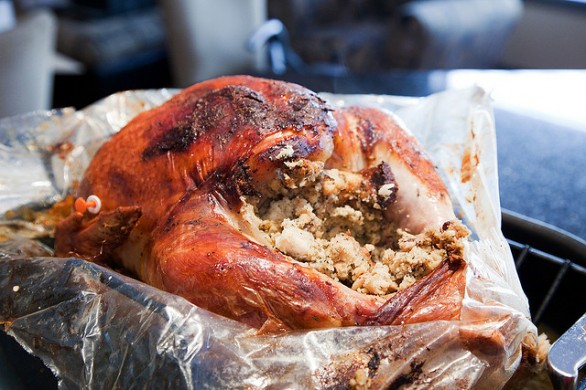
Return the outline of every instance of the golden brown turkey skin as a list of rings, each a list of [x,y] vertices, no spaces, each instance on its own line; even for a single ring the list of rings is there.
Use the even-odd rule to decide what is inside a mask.
[[[400,226],[413,232],[421,232],[425,227],[438,226],[447,221],[455,218],[451,202],[444,184],[431,161],[424,154],[421,147],[415,139],[402,128],[392,116],[380,110],[366,107],[352,107],[338,110],[334,113],[338,123],[335,139],[335,152],[328,161],[328,166],[351,171],[358,171],[366,167],[371,167],[384,162],[390,166],[399,189],[396,205],[387,209],[388,220],[397,221]]]
[[[103,145],[90,164],[78,192],[79,196],[97,195],[102,201],[102,209],[96,218],[75,213],[59,225],[56,232],[56,253],[61,256],[75,255],[92,261],[111,262],[132,271],[143,281],[184,297],[199,306],[258,328],[273,329],[290,329],[358,325],[390,324],[454,318],[458,316],[464,286],[462,257],[451,255],[431,274],[388,300],[360,293],[267,246],[265,236],[241,218],[242,196],[251,196],[264,202],[283,194],[295,180],[312,175],[316,165],[301,162],[322,162],[327,167],[354,172],[364,176],[365,182],[398,187],[397,197],[384,204],[386,217],[399,222],[399,226],[417,231],[428,225],[439,225],[454,218],[446,189],[416,142],[388,115],[377,110],[358,108],[335,112],[315,94],[297,85],[245,76],[230,76],[204,82],[185,89],[162,106],[139,115]]]

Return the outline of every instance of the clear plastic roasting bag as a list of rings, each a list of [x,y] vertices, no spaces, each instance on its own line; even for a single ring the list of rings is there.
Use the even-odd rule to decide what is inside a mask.
[[[312,388],[501,388],[520,367],[524,351],[537,348],[537,331],[530,319],[528,303],[518,278],[510,250],[500,230],[500,209],[497,173],[495,129],[491,99],[485,91],[477,87],[444,92],[420,99],[389,96],[322,94],[334,106],[354,104],[376,106],[391,110],[420,141],[437,166],[451,194],[457,216],[467,225],[473,234],[465,247],[466,287],[460,319],[388,326],[352,327],[290,332],[282,335],[258,335],[255,329],[201,309],[177,296],[156,289],[114,271],[77,258],[53,258],[45,224],[4,217],[0,225],[0,324],[28,351],[37,356],[56,374],[61,389],[160,388],[188,389],[215,388],[279,389]],[[141,111],[159,105],[178,91],[170,90],[120,92],[80,111],[69,109],[36,113],[0,120],[0,214],[24,208],[39,209],[62,199],[81,178],[85,167],[101,143]]]

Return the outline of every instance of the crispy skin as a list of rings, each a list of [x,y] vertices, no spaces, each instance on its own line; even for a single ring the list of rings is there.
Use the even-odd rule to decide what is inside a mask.
[[[383,305],[379,309],[371,319],[365,321],[364,325],[398,325],[402,324],[444,320],[453,320],[458,318],[460,312],[465,283],[464,263],[462,259],[456,258],[449,258],[444,261],[429,275],[408,288],[397,293]]]
[[[203,308],[266,330],[385,324],[457,317],[463,292],[463,261],[448,260],[433,273],[388,301],[356,292],[309,267],[263,245],[263,236],[240,218],[241,195],[254,195],[261,200],[270,198],[281,190],[287,174],[310,175],[311,166],[298,166],[293,174],[289,163],[300,161],[321,161],[327,166],[357,172],[372,186],[397,181],[400,191],[385,199],[389,218],[398,218],[405,228],[417,231],[424,225],[432,225],[452,218],[447,193],[430,162],[425,158],[416,142],[389,116],[377,110],[355,108],[337,113],[337,122],[330,107],[315,94],[297,85],[243,76],[231,76],[203,82],[184,90],[162,106],[139,115],[100,149],[91,163],[79,188],[79,196],[98,195],[103,208],[98,217],[88,222],[75,215],[64,221],[56,236],[58,255],[72,253],[90,260],[95,260],[95,234],[85,234],[101,215],[119,214],[128,209],[141,210],[138,221],[129,220],[122,231],[131,231],[130,235],[110,238],[108,254],[115,263],[130,270],[147,283],[182,296]]]
[[[400,126],[392,116],[380,110],[366,107],[352,107],[335,111],[338,127],[334,142],[334,153],[328,161],[328,166],[345,170],[356,171],[385,162],[390,166],[399,189],[397,203],[391,208],[387,208],[389,220],[397,221],[400,226],[415,233],[419,233],[426,227],[441,226],[444,222],[455,218],[447,190],[430,159],[424,153],[418,142]]]
[[[73,213],[57,225],[55,235],[60,238],[55,243],[55,251],[62,256],[79,256],[98,263],[108,263],[113,256],[116,250],[129,236],[141,215],[140,208],[135,206],[119,207],[112,211],[101,213],[95,218],[86,221],[83,214],[77,212]]]

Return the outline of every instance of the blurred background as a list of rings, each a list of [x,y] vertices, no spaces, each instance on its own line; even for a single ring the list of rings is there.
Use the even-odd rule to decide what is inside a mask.
[[[573,0],[214,0],[0,0],[1,89],[10,96],[2,100],[0,117],[41,108],[70,106],[83,107],[111,93],[128,89],[170,87],[182,87],[207,78],[233,73],[294,74],[339,77],[350,74],[380,74],[390,70],[444,69],[581,68],[586,67],[586,50],[582,47],[586,34],[586,4]]]

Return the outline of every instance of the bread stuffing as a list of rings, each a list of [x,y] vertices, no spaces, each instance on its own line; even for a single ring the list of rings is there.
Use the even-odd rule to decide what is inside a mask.
[[[384,203],[394,195],[395,183],[387,183],[378,188],[367,185],[359,175],[333,169],[324,169],[317,175],[300,183],[293,183],[286,193],[265,205],[260,205],[258,199],[250,198],[243,199],[242,216],[267,236],[271,247],[296,260],[307,264],[318,271],[361,293],[385,296],[405,288],[428,274],[450,255],[462,256],[462,242],[468,235],[468,229],[459,221],[453,220],[440,227],[431,227],[418,234],[409,233],[385,218],[383,211]]]

